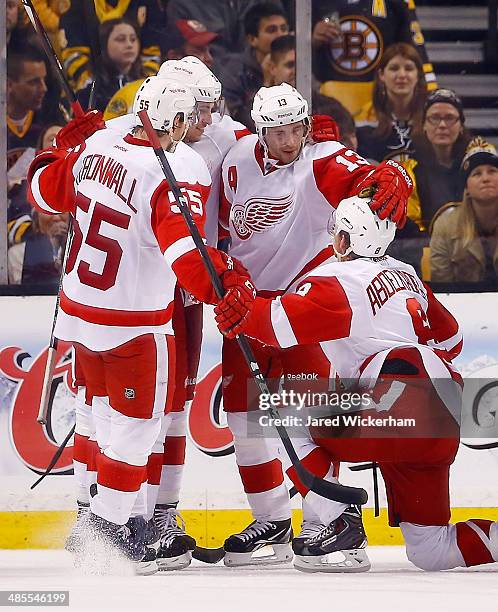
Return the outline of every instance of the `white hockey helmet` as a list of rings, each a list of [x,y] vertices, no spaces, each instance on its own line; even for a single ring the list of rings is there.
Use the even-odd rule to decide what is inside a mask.
[[[154,76],[146,79],[135,95],[132,112],[135,116],[137,126],[142,124],[137,113],[142,110],[146,110],[154,129],[161,131],[168,131],[172,128],[174,119],[178,113],[183,114],[185,123],[190,125],[198,121],[196,101],[190,89],[181,83],[170,79],[165,79]]]
[[[374,258],[383,256],[391,242],[395,239],[396,224],[389,219],[382,220],[370,208],[371,198],[357,195],[341,201],[336,209],[334,222],[330,224],[333,228],[331,233],[336,237],[342,230],[349,235],[350,244],[345,253],[341,254],[343,256],[353,253],[359,256]]]
[[[262,87],[256,94],[252,105],[251,116],[255,124],[260,141],[264,145],[264,137],[266,128],[281,126],[303,121],[306,127],[310,128],[310,121],[307,102],[296,89],[286,83],[282,83],[281,85],[269,87]]]
[[[199,59],[193,56],[187,56],[179,60],[168,60],[163,63],[160,68],[157,76],[161,78],[166,78],[175,80],[190,88],[197,102],[208,102],[215,103],[221,98],[222,86],[220,82],[207,66]]]

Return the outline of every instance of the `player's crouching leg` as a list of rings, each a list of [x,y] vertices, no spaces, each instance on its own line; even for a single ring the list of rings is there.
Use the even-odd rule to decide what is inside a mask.
[[[435,571],[493,563],[498,561],[498,523],[485,520],[473,519],[468,521],[440,526],[432,526],[416,525],[406,522],[399,523],[405,540],[407,557],[415,566],[426,571]]]

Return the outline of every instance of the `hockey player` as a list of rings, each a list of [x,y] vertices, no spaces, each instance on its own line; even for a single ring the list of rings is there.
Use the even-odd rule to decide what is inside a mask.
[[[188,407],[193,398],[202,341],[202,304],[196,304],[187,293],[178,288],[173,318],[177,352],[177,382],[171,415],[172,421],[165,443],[164,454],[153,453],[150,460],[149,488],[156,487],[157,503],[154,515],[155,522],[159,527],[161,535],[158,562],[160,569],[180,569],[189,565],[194,542],[192,538],[185,534],[183,519],[176,510],[179,500],[181,482],[185,459],[186,435]],[[156,79],[171,78],[188,87],[196,100],[199,113],[197,122],[188,128],[184,141],[205,160],[212,180],[210,193],[205,208],[206,212],[205,227],[207,243],[215,247],[217,243],[220,173],[222,161],[227,151],[240,138],[249,133],[245,127],[225,115],[221,84],[212,72],[196,57],[188,56],[179,60],[169,60],[163,63]],[[113,129],[121,129],[129,123],[129,116],[107,122],[107,126]]]
[[[176,280],[198,300],[213,303],[217,301],[206,270],[137,116],[133,133],[124,137],[110,130],[98,130],[89,137],[99,116],[89,112],[84,118],[74,120],[62,135],[67,140],[83,137],[74,149],[50,148],[36,157],[30,169],[30,200],[43,213],[70,212],[74,215],[74,234],[61,292],[55,337],[72,342],[86,391],[86,403],[92,407],[99,453],[96,460],[97,482],[91,494],[89,524],[93,530],[119,548],[136,563],[138,573],[152,573],[157,570],[154,549],[146,547],[145,516],[147,512],[146,480],[148,459],[154,446],[168,430],[174,382],[175,355],[171,321]],[[202,234],[207,200],[211,181],[203,159],[181,142],[195,110],[195,100],[189,89],[176,81],[159,80],[160,86],[146,102],[137,95],[137,109],[148,108],[149,115],[194,218]],[[253,300],[247,272],[224,253],[208,247],[215,266],[226,289],[245,301]]]
[[[325,221],[339,201],[369,185],[376,185],[377,191],[372,207],[377,208],[387,202],[381,216],[392,214],[395,221],[402,222],[411,185],[406,173],[397,164],[385,163],[375,167],[336,140],[315,144],[307,141],[310,127],[307,103],[297,91],[287,84],[260,89],[254,100],[252,115],[258,134],[245,137],[232,148],[225,158],[222,169],[222,198],[220,224],[232,242],[229,252],[240,259],[248,269],[260,294],[267,297],[281,294],[298,277],[331,255]],[[272,544],[275,555],[270,561],[285,561],[291,558],[291,510],[281,467],[275,448],[265,439],[247,437],[247,412],[256,408],[248,400],[250,372],[235,341],[223,339],[223,398],[229,426],[233,434],[238,468],[256,522],[238,534],[232,536],[225,542],[226,564],[264,563],[267,559],[251,554],[267,544]],[[303,377],[329,378],[330,364],[319,345],[311,344],[277,350],[253,342],[253,349],[261,370],[269,379],[279,379],[283,373],[286,386]],[[308,516],[305,508],[305,521],[301,538],[323,527],[317,516]],[[321,476],[333,477],[333,467],[323,472]],[[337,504],[338,516],[346,506]]]
[[[171,415],[172,421],[166,440],[164,454],[157,447],[149,458],[148,487],[152,498],[157,498],[155,521],[160,527],[161,545],[158,555],[159,569],[180,569],[190,564],[193,539],[185,534],[183,521],[176,511],[185,458],[186,420],[187,413],[183,408],[185,403],[192,400],[199,358],[202,335],[202,306],[193,304],[183,308],[181,300],[177,298],[173,315],[173,327],[175,331],[177,379]],[[194,57],[186,57],[180,60],[172,60],[164,63],[158,76],[149,78],[142,87],[141,98],[145,106],[147,91],[161,77],[173,77],[189,87],[202,111],[195,125],[190,126],[184,140],[203,157],[211,174],[212,184],[206,208],[206,234],[208,244],[215,245],[217,240],[220,173],[222,161],[226,153],[239,139],[248,134],[248,130],[224,114],[220,82],[204,64]],[[83,483],[79,495],[79,507],[84,506],[85,491],[94,480],[95,457],[97,446],[90,430],[84,437],[78,436],[75,442],[75,472]],[[332,122],[321,117],[313,122],[313,137],[318,140],[330,140],[334,134]],[[106,126],[124,135],[134,124],[133,115],[127,115],[106,122]],[[79,450],[88,443],[87,457]],[[84,403],[78,403],[78,412],[86,410]],[[186,377],[188,382],[185,391],[183,385]],[[85,464],[89,465],[90,471],[86,471]],[[87,418],[88,423],[91,431],[91,421]]]
[[[458,448],[458,409],[461,396],[461,378],[450,362],[462,349],[462,338],[457,322],[418,278],[413,268],[384,254],[395,234],[394,223],[380,219],[370,210],[367,199],[353,197],[342,201],[336,211],[332,242],[339,261],[327,262],[305,275],[286,295],[274,300],[257,298],[252,312],[242,325],[230,326],[231,313],[239,320],[243,313],[236,307],[234,312],[225,301],[216,308],[219,329],[230,337],[242,331],[268,345],[283,348],[317,341],[334,364],[341,379],[355,381],[359,390],[370,390],[372,400],[359,415],[372,416],[412,417],[416,423],[414,432],[395,428],[391,437],[383,425],[362,425],[356,431],[344,424],[339,438],[330,427],[312,426],[313,441],[309,438],[294,438],[301,461],[316,475],[331,459],[350,461],[377,461],[385,479],[390,526],[399,526],[404,536],[408,558],[418,567],[427,570],[438,570],[469,566],[498,561],[498,523],[478,518],[450,525],[449,486],[449,469]],[[358,508],[350,507],[338,518],[333,506],[306,489],[291,467],[288,472],[301,493],[327,525],[320,533],[304,542],[295,559],[295,567],[304,571],[342,571],[344,564],[332,562],[330,553],[342,549],[347,561],[359,571],[365,570],[362,548],[366,542]]]
[[[202,306],[177,287],[172,320],[176,347],[176,380],[170,424],[163,449],[158,443],[148,459],[149,520],[156,505],[154,517],[162,539],[157,560],[160,569],[180,569],[189,565],[195,541],[185,533],[183,520],[177,510],[185,458],[187,411],[183,408],[193,399],[202,337]],[[133,107],[150,105],[157,87],[163,78],[173,78],[189,88],[196,100],[199,112],[193,125],[189,125],[184,141],[201,155],[207,164],[212,182],[206,206],[205,228],[207,243],[215,247],[217,239],[218,204],[221,162],[227,150],[241,137],[248,133],[245,127],[224,116],[220,82],[202,62],[194,57],[186,57],[181,60],[166,61],[162,66],[160,76],[148,78],[140,87]],[[88,408],[83,401],[78,401],[77,407],[77,431],[74,447],[74,471],[78,482],[78,499],[79,515],[83,514],[88,505],[88,488],[96,480],[95,461],[98,451],[94,433],[94,427]],[[135,113],[106,121],[105,126],[124,137],[135,126]],[[69,133],[69,144],[74,147],[79,141],[74,141]],[[74,546],[70,540],[66,545],[71,550]],[[152,537],[156,531],[150,523]],[[85,135],[92,134],[90,125]],[[184,300],[188,304],[184,309]]]

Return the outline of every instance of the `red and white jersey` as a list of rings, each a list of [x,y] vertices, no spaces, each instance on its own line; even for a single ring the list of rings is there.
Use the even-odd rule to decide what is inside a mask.
[[[60,308],[55,333],[58,338],[80,343],[92,350],[107,350],[145,333],[172,333],[171,319],[176,278],[172,268],[180,257],[195,250],[195,245],[160,169],[152,148],[148,142],[105,129],[97,132],[83,144],[68,153],[50,150],[40,155],[31,180],[29,197],[40,211],[49,213],[70,212],[74,217],[74,234],[67,262],[60,300]],[[207,200],[211,181],[206,165],[200,156],[181,142],[173,154],[165,153],[202,234]],[[39,168],[45,156],[48,164]]]
[[[220,226],[230,234],[231,242],[230,254],[242,261],[249,271],[257,289],[261,291],[284,291],[312,259],[331,243],[327,229],[327,222],[334,209],[342,199],[350,195],[373,168],[368,162],[340,143],[333,141],[305,146],[296,162],[288,166],[275,167],[264,173],[262,151],[257,136],[253,135],[242,139],[227,153],[222,168],[222,198],[220,214]]]
[[[227,153],[236,143],[241,138],[250,134],[249,130],[242,124],[225,115],[222,119],[216,120],[216,113],[213,118],[213,123],[205,128],[204,132],[199,141],[189,144],[205,161],[211,176],[212,184],[210,194],[206,206],[206,217],[205,228],[207,243],[213,246],[217,246],[218,238],[221,171],[223,159]]]
[[[329,260],[298,281],[293,291],[273,300],[257,298],[245,333],[267,344],[283,348],[299,344],[319,343],[341,378],[356,379],[376,357],[375,368],[369,368],[369,377],[375,379],[382,366],[385,355],[395,347],[415,346],[448,359],[454,358],[461,350],[463,341],[456,321],[418,277],[413,267],[389,256],[379,260],[361,259],[340,262]]]
[[[215,113],[213,117],[213,123],[206,127],[202,136],[199,141],[187,144],[204,159],[211,177],[211,188],[206,207],[205,231],[207,244],[216,247],[218,240],[218,226],[220,191],[220,179],[222,162],[226,154],[239,139],[251,133],[245,126],[226,115],[221,118]],[[106,127],[125,135],[135,126],[136,120],[133,114],[129,114],[106,121]]]

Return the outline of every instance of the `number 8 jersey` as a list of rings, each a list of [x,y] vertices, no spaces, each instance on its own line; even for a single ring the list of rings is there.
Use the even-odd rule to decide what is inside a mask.
[[[148,142],[129,135],[124,137],[106,129],[97,132],[83,144],[70,151],[48,150],[37,156],[30,171],[30,199],[37,209],[48,214],[68,212],[74,216],[73,232],[60,299],[60,306],[55,334],[58,338],[80,343],[92,350],[98,351],[113,348],[145,333],[172,333],[171,322],[176,274],[186,281],[187,289],[204,301],[215,301],[209,282],[185,222],[163,176],[152,148]],[[206,165],[200,156],[183,143],[179,143],[174,154],[165,153],[195,221],[204,237],[204,205],[208,197],[211,181]],[[195,260],[183,257],[189,253],[196,256]]]

